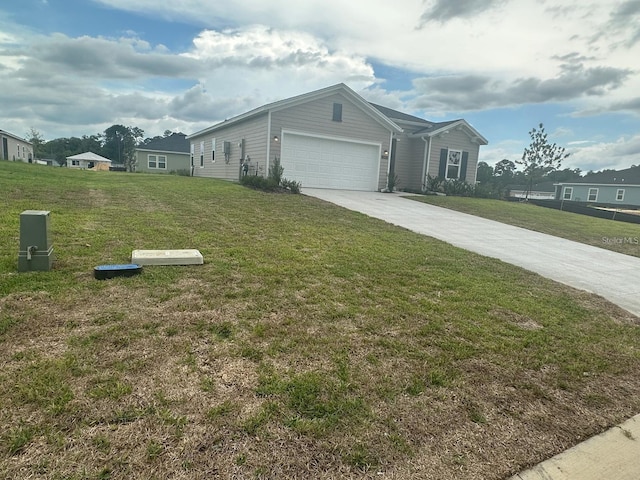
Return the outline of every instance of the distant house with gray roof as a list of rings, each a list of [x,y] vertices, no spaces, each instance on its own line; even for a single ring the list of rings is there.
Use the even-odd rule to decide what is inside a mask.
[[[563,182],[555,184],[555,198],[559,200],[581,202],[603,206],[640,208],[640,166],[633,166],[623,170],[611,170],[588,174],[580,179],[569,182]]]
[[[185,133],[173,133],[168,136],[151,140],[148,143],[139,145],[135,150],[136,166],[136,171],[140,172],[155,173],[175,173],[179,171],[190,171],[190,143],[186,138]]]

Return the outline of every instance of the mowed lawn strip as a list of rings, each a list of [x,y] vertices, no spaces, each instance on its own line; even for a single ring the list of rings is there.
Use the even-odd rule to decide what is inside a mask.
[[[0,186],[3,202],[0,219],[0,478],[374,478],[502,479],[640,412],[640,328],[637,318],[593,295],[571,289],[514,267],[304,196],[269,194],[210,179],[111,172],[91,172],[0,162]],[[56,260],[51,272],[16,273],[20,214],[25,209],[49,210]],[[128,262],[132,249],[198,248],[206,264],[193,267],[145,267],[141,276],[101,281],[92,278],[94,265]]]
[[[520,227],[633,256],[640,257],[640,224],[635,224],[612,220],[599,218],[538,206],[525,202],[510,202],[498,200],[464,197],[425,195],[407,197],[414,200],[466,213]]]

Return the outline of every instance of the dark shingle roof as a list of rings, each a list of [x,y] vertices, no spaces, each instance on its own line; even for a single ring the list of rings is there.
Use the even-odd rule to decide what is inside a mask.
[[[640,166],[635,166],[622,170],[611,170],[589,174],[574,182],[576,183],[607,184],[621,184],[640,185]]]
[[[426,124],[431,124],[433,123],[424,119],[411,115],[391,109],[391,108],[386,107],[369,102],[371,106],[375,108],[387,117],[393,120],[416,122]]]
[[[449,121],[443,122],[439,122],[431,123],[428,127],[417,130],[413,132],[414,134],[429,133],[433,131],[435,131],[460,121],[460,119]]]
[[[189,153],[190,151],[190,142],[186,139],[186,135],[182,133],[174,133],[169,136],[153,140],[146,144],[142,144],[137,148],[148,150],[172,152]]]

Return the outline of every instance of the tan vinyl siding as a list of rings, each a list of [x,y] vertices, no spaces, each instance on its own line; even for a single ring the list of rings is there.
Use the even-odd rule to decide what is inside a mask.
[[[10,134],[6,134],[5,132],[0,132],[0,159],[4,160],[28,162],[33,160],[33,149],[32,144],[18,139]],[[6,139],[7,151],[5,152],[3,147],[4,143],[4,139]]]
[[[475,183],[479,151],[479,145],[472,142],[466,133],[460,131],[454,131],[432,138],[431,155],[429,161],[428,174],[433,177],[437,177],[439,174],[440,153],[442,149],[460,150],[464,152],[468,152],[468,160],[465,181],[469,183]]]
[[[398,183],[397,188],[400,190],[422,190],[422,180],[421,180],[424,157],[425,142],[419,138],[410,138],[403,136],[398,139],[396,146],[396,151],[395,172],[398,177]]]
[[[337,94],[308,102],[279,111],[272,112],[271,121],[271,138],[276,135],[281,138],[283,130],[291,130],[296,132],[352,140],[375,143],[382,145],[380,151],[390,150],[390,131],[379,123],[344,96]],[[379,183],[378,188],[385,188],[387,179],[388,159],[379,159]],[[333,121],[333,103],[342,103],[342,122]],[[280,144],[271,141],[270,161],[276,156],[280,156]]]
[[[268,116],[266,113],[257,117],[211,132],[191,138],[190,142],[194,147],[194,176],[211,177],[234,181],[240,180],[240,165],[241,149],[239,145],[244,137],[245,143],[245,155],[249,155],[251,161],[252,173],[257,166],[259,172],[266,176],[266,153]],[[200,167],[199,161],[200,157],[200,144],[204,140],[204,167]],[[224,149],[224,142],[230,142],[230,152],[228,164],[225,160]],[[216,145],[215,163],[212,159],[212,141],[215,137]]]

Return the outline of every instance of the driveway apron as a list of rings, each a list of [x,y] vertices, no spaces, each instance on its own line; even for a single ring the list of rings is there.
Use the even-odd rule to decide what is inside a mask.
[[[304,188],[303,193],[367,215],[446,242],[455,246],[516,265],[575,288],[597,294],[640,317],[640,258],[630,256],[482,218],[475,216],[403,198],[403,194]]]

